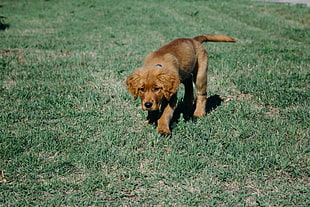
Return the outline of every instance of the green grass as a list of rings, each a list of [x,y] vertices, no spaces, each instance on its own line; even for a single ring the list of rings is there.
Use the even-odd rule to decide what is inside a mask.
[[[310,120],[309,108],[310,52],[310,7],[242,0],[200,1],[118,1],[80,0],[64,1],[32,0],[26,1],[2,0],[0,10],[1,21],[0,46],[0,172],[0,206],[120,206],[297,206],[310,206],[309,136]],[[238,40],[237,44],[219,43],[205,43],[210,55],[209,96],[219,95],[224,101],[204,118],[186,122],[182,117],[174,124],[172,137],[161,137],[153,126],[143,125],[146,115],[125,88],[125,79],[135,68],[140,66],[146,54],[177,37],[193,37],[204,33],[228,35]]]

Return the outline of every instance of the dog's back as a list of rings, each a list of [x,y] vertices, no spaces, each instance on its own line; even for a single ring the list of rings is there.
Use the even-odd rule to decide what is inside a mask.
[[[200,45],[204,42],[237,42],[232,38],[225,35],[213,35],[205,34],[207,35],[202,35],[192,38],[180,38],[172,41],[147,56],[144,62],[144,66],[149,66],[160,65],[170,67],[172,66],[177,67],[181,70],[185,72],[188,70],[192,70],[192,68],[196,61],[196,57],[198,52],[206,50]]]
[[[199,43],[198,43],[192,39],[185,38],[181,38],[172,41],[160,48],[156,51],[152,53],[149,54],[146,58],[144,64],[144,66],[154,66],[159,64],[163,67],[172,68],[176,68],[179,70],[184,71],[189,70],[191,71],[194,64],[195,64],[196,58],[197,44],[201,44]]]

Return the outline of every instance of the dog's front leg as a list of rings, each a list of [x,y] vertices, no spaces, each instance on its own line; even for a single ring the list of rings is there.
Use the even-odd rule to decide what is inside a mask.
[[[162,104],[162,114],[158,121],[157,131],[160,133],[169,135],[170,134],[171,134],[170,126],[170,122],[173,116],[174,111],[176,106],[177,101],[177,97],[175,93],[168,102],[166,99]]]
[[[145,124],[152,124],[156,123],[159,117],[159,110],[155,111],[150,111],[148,112],[147,121],[146,119]]]

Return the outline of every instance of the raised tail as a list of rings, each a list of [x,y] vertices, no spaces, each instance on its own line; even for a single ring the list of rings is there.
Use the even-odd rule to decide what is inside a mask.
[[[228,36],[224,35],[216,35],[204,34],[206,35],[202,35],[192,38],[195,40],[201,43],[206,42],[236,42],[236,40]]]

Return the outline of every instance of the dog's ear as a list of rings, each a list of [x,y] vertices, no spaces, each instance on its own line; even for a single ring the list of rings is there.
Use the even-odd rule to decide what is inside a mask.
[[[140,76],[138,72],[138,70],[137,70],[129,76],[128,77],[126,81],[126,85],[129,92],[133,95],[135,101],[137,98],[139,93],[138,92],[140,80]]]
[[[163,88],[164,96],[169,101],[173,94],[174,94],[177,92],[180,81],[179,76],[176,72],[167,70],[168,69],[164,69],[163,72],[158,75],[158,79],[162,88]]]

